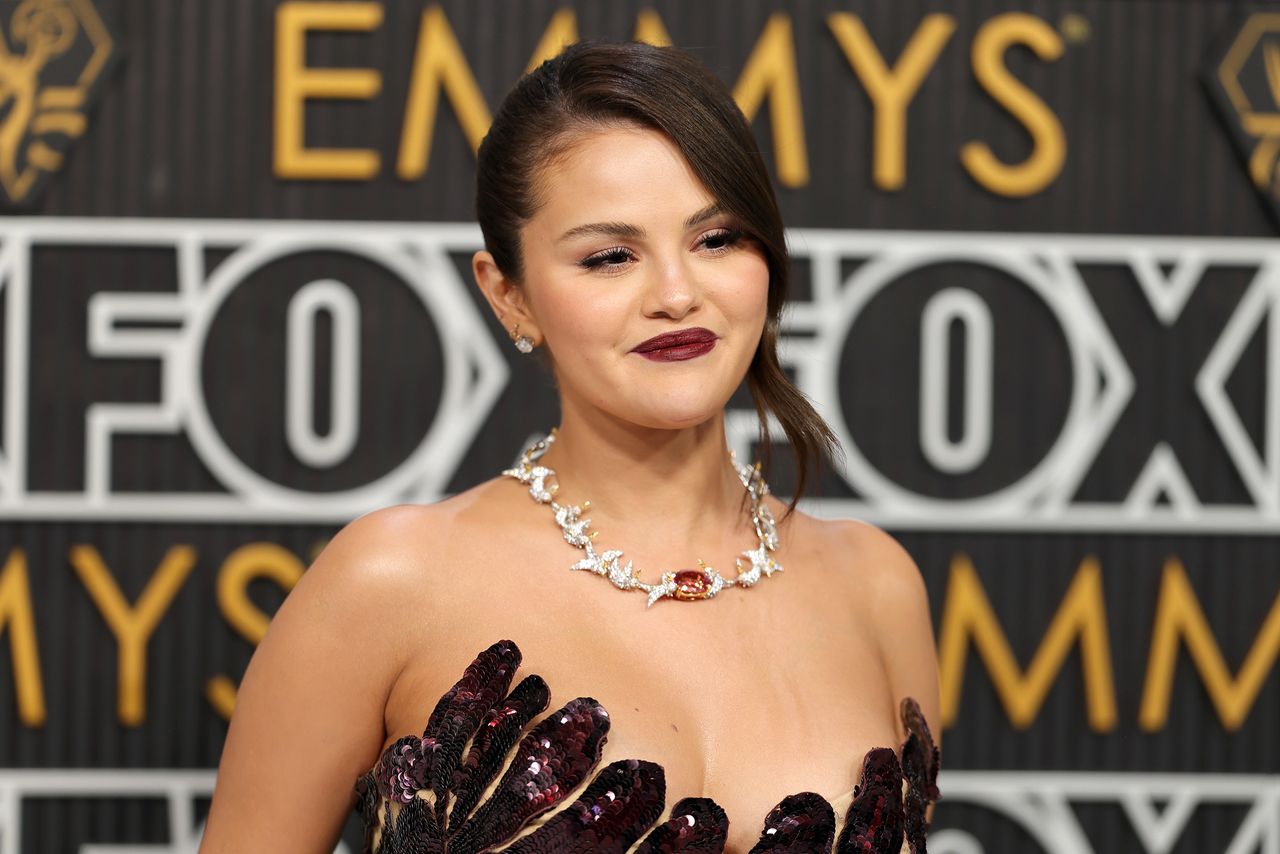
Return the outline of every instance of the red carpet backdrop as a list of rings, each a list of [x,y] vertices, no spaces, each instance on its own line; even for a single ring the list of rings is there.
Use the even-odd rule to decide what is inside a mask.
[[[929,584],[941,662],[946,760],[931,852],[1280,853],[1280,58],[1280,8],[1182,0],[867,0],[580,2],[531,0],[0,0],[0,626],[0,854],[195,851],[239,679],[273,612],[323,544],[345,521],[382,504],[431,501],[496,474],[531,434],[557,420],[547,374],[510,348],[471,284],[473,154],[501,97],[524,70],[575,38],[641,39],[689,48],[732,86],[774,175],[789,228],[797,290],[783,329],[783,360],[837,431],[846,453],[806,505],[813,514],[865,518],[893,532],[916,558]],[[744,397],[730,404],[731,443],[751,455],[754,417]]]

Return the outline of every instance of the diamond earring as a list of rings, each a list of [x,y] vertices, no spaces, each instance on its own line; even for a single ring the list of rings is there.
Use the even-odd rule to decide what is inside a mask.
[[[512,327],[510,333],[510,337],[514,345],[519,352],[526,355],[532,352],[534,348],[533,341],[528,336],[520,335],[518,331],[520,326],[517,324]]]

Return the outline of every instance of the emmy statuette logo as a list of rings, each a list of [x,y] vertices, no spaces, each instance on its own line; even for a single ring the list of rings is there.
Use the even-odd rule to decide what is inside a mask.
[[[68,146],[87,129],[86,110],[116,52],[115,41],[90,0],[0,0],[0,200],[8,206],[29,205],[37,196],[45,178],[62,167]]]
[[[1245,161],[1250,179],[1265,200],[1272,215],[1280,224],[1280,13],[1254,13],[1244,21],[1214,66],[1206,70],[1206,82],[1230,129],[1236,144]]]

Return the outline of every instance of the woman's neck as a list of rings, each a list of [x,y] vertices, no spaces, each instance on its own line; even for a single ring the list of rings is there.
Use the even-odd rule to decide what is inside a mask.
[[[694,541],[710,522],[722,530],[724,522],[734,527],[749,525],[743,510],[743,488],[731,463],[725,440],[723,414],[694,427],[676,430],[645,428],[602,415],[586,418],[566,410],[554,444],[542,461],[556,471],[561,488],[558,501],[579,504],[590,499],[594,516],[628,526],[657,526],[675,541]]]

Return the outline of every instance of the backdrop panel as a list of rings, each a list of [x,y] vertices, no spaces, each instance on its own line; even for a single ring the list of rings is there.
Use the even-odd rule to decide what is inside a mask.
[[[788,224],[797,282],[782,332],[784,364],[837,430],[846,452],[804,506],[818,515],[863,517],[893,532],[917,560],[930,590],[942,672],[946,758],[933,852],[1280,852],[1280,245],[1275,237],[1280,148],[1280,12],[1264,6],[1171,0],[786,2],[297,2],[293,0],[0,0],[0,515],[0,852],[194,851],[240,675],[282,597],[341,524],[379,505],[432,501],[493,476],[558,415],[546,372],[511,349],[471,283],[473,151],[501,97],[529,64],[576,37],[669,41],[692,50],[733,87],[773,171]],[[755,415],[741,394],[729,406],[730,443],[751,456]]]

